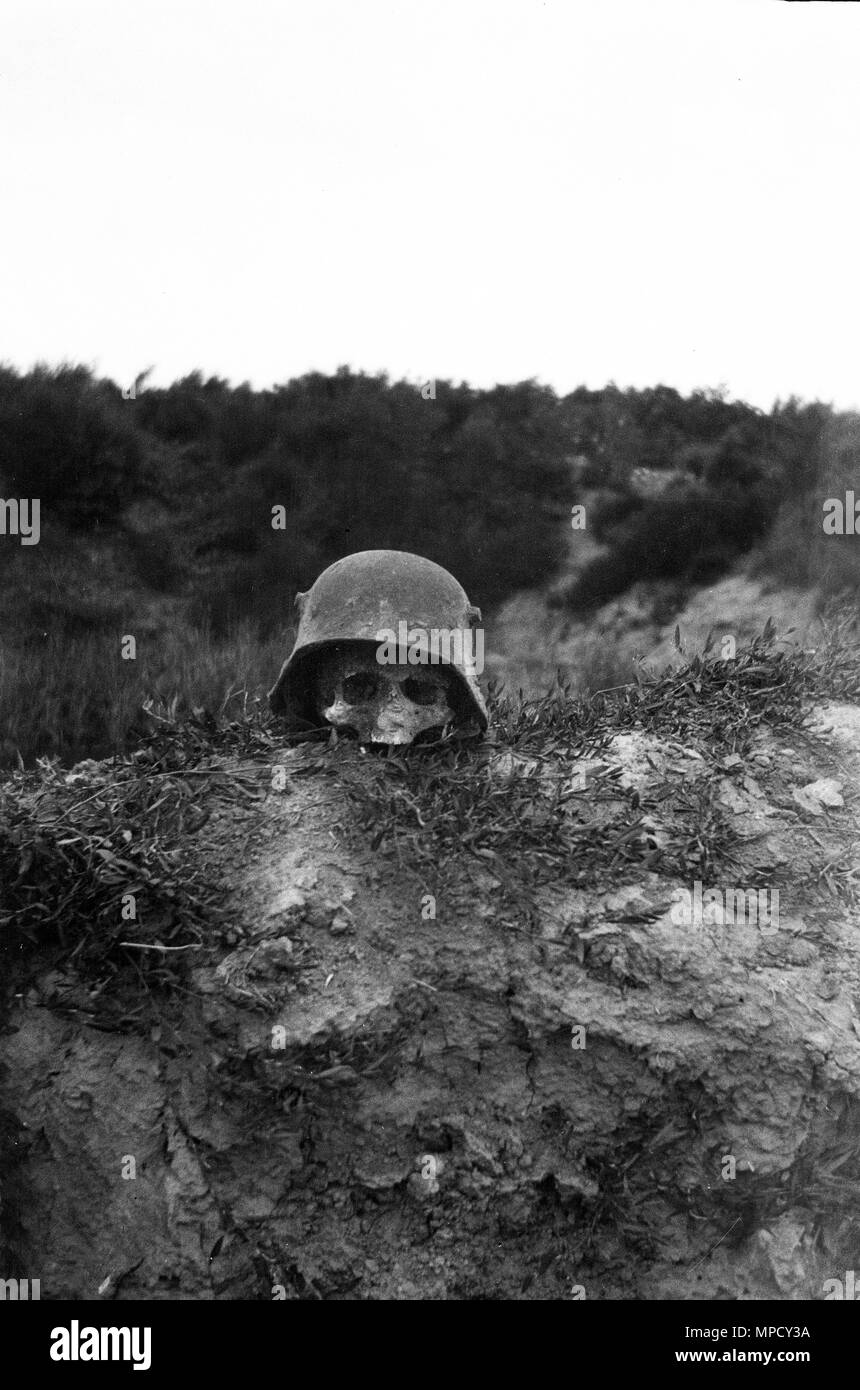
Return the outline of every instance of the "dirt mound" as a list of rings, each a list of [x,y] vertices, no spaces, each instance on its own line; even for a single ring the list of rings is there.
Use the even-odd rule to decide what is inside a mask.
[[[671,721],[557,733],[536,746],[510,737],[440,763],[366,757],[354,746],[273,750],[271,758],[211,757],[210,769],[257,790],[235,800],[194,792],[201,815],[182,830],[181,852],[218,904],[210,927],[178,947],[186,963],[178,985],[139,996],[123,1017],[102,1015],[98,972],[81,970],[72,945],[15,973],[1,1038],[2,1275],[41,1278],[42,1298],[810,1298],[857,1261],[856,1183],[860,1177],[860,949],[856,889],[860,706],[829,701],[791,730],[758,718],[734,752],[729,734],[673,736]],[[95,764],[76,775],[75,797],[110,797],[115,769]],[[146,935],[144,922],[128,924],[126,987],[145,952],[169,949]],[[768,893],[768,911],[726,920],[729,888]],[[31,802],[46,824],[54,803],[46,795]]]

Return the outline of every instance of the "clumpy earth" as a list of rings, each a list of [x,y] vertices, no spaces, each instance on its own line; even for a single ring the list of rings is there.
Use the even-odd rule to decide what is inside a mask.
[[[40,1277],[43,1298],[124,1299],[694,1299],[823,1298],[825,1283],[857,1265],[860,1164],[860,920],[857,903],[860,706],[825,700],[791,731],[759,721],[739,756],[728,743],[629,726],[546,756],[495,741],[469,752],[478,814],[448,814],[460,795],[432,784],[432,751],[417,782],[406,758],[378,759],[349,744],[273,749],[270,757],[213,752],[188,790],[193,816],[176,832],[177,884],[199,884],[204,905],[191,935],[175,937],[171,981],[141,974],[144,958],[168,961],[168,930],[148,930],[146,884],[139,874],[140,920],[123,922],[121,947],[102,968],[69,938],[11,951],[0,1041],[0,1275]],[[779,889],[779,928],[679,920],[677,890],[705,886]],[[91,763],[71,773],[75,805],[109,803],[122,767]],[[49,827],[70,778],[55,771],[40,789],[20,791],[32,821]],[[482,831],[505,806],[505,839]],[[543,843],[568,849],[542,862]]]

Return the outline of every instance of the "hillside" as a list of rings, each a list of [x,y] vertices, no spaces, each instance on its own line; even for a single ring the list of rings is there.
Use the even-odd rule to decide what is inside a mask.
[[[580,388],[561,398],[533,381],[480,390],[444,381],[419,386],[341,369],[330,377],[316,372],[261,392],[196,373],[167,387],[151,387],[143,373],[131,388],[95,378],[85,367],[40,367],[26,374],[0,367],[0,770],[48,756],[71,762],[132,750],[160,721],[200,709],[237,716],[267,690],[293,635],[293,597],[335,559],[365,547],[414,551],[449,568],[482,610],[496,675],[504,665],[531,690],[561,662],[584,690],[614,685],[632,674],[629,626],[654,647],[694,593],[754,562],[762,585],[856,595],[860,581],[856,536],[822,534],[822,503],[852,487],[860,455],[857,420],[820,404],[776,403],[768,415],[718,393]],[[39,542],[22,544],[15,525],[20,500],[40,501]],[[585,529],[573,533],[571,519],[579,506],[587,510]]]

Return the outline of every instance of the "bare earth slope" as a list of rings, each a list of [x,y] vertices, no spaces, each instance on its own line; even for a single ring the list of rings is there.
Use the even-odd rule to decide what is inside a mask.
[[[813,591],[772,586],[740,570],[690,593],[680,610],[666,600],[673,586],[643,581],[633,586],[626,594],[603,605],[593,615],[577,618],[547,604],[547,593],[539,590],[524,590],[503,604],[490,625],[486,667],[488,675],[532,696],[549,687],[559,670],[579,689],[591,685],[594,689],[631,679],[640,660],[655,672],[680,659],[673,640],[677,626],[686,656],[702,651],[710,632],[718,644],[724,636],[732,636],[738,649],[756,636],[769,619],[785,638],[785,644],[805,645],[821,638],[821,625],[816,617],[815,595]],[[671,616],[664,618],[660,608],[668,608]]]

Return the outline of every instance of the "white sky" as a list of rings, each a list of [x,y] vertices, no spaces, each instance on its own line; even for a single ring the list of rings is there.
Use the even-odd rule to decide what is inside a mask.
[[[39,359],[84,361],[123,384],[154,363],[153,383],[165,383],[195,368],[259,386],[342,364],[417,380],[436,375],[483,385],[535,377],[564,392],[579,384],[718,386],[764,407],[792,393],[858,407],[860,298],[860,5],[763,0],[635,0],[280,0],[3,0],[0,12],[0,359],[24,367]]]

